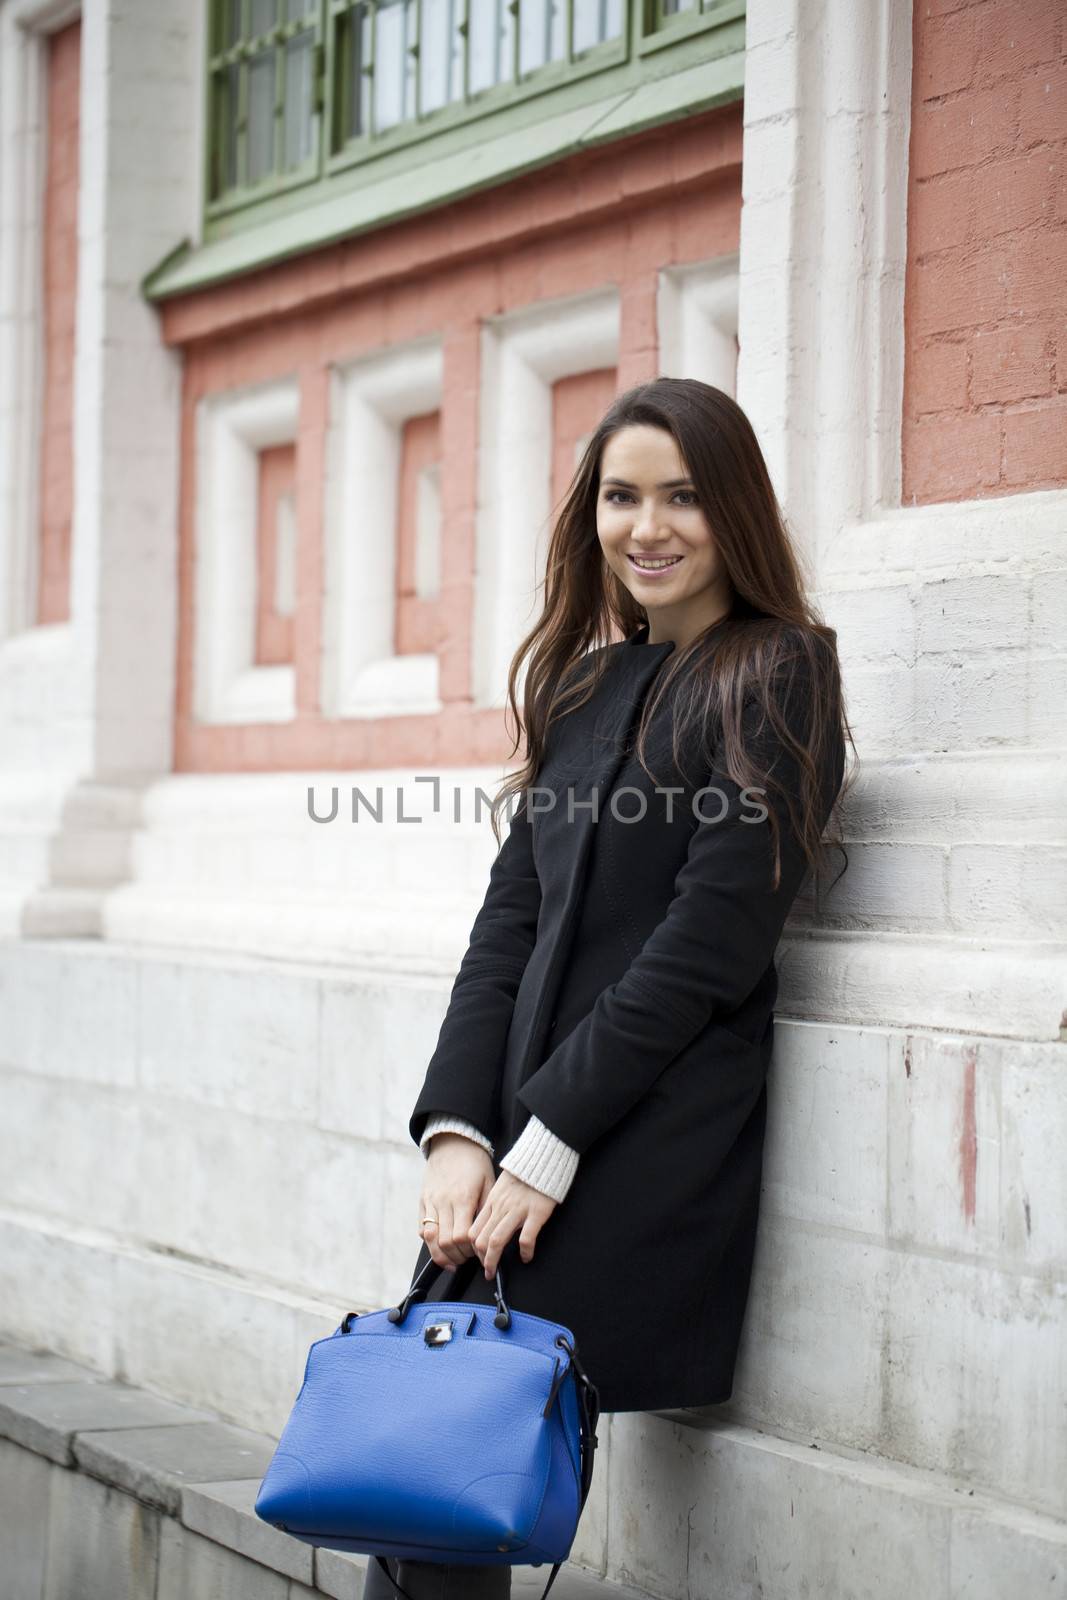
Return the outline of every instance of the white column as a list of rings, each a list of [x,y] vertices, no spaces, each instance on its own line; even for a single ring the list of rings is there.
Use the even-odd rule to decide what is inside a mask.
[[[57,832],[70,824],[72,790],[101,781],[127,785],[170,768],[172,756],[177,584],[178,467],[181,425],[181,361],[161,343],[158,314],[141,295],[141,278],[177,242],[198,235],[203,7],[145,0],[0,0],[0,926],[15,931],[90,932],[97,926],[94,897],[56,890]],[[35,626],[33,605],[41,354],[41,216],[45,154],[47,35],[81,12],[77,301],[75,333],[70,618],[60,625]]]
[[[141,279],[168,249],[195,230],[199,195],[194,137],[200,121],[200,7],[177,6],[160,0],[88,0],[83,21],[82,157],[76,406],[84,427],[75,459],[75,496],[79,514],[72,573],[72,607],[94,688],[93,771],[95,777],[170,768],[175,664],[178,478],[181,375],[179,358],[161,344],[158,314],[140,295]]]
[[[845,523],[899,502],[905,245],[911,78],[911,0],[826,0],[814,9],[803,0],[748,0],[746,33],[738,398],[756,425],[780,499],[811,555]]]

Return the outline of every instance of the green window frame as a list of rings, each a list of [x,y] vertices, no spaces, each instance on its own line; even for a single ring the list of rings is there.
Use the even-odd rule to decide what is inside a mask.
[[[738,0],[207,0],[205,219],[208,227],[306,185],[321,193],[331,177],[500,110],[629,63],[744,13]],[[473,68],[488,48],[494,60],[489,81],[478,82]],[[442,69],[442,17],[447,58]]]
[[[206,185],[208,213],[269,198],[321,175],[321,86],[323,66],[322,0],[210,0],[208,23],[208,138]]]
[[[329,142],[324,161],[328,172],[338,171],[375,155],[419,140],[627,60],[630,5],[627,0],[517,0],[385,0],[330,0],[327,30],[327,79]],[[413,39],[406,49],[417,65],[404,73],[406,115],[380,128],[375,103],[378,17],[402,14],[414,17]],[[446,9],[452,14],[452,45],[445,73],[449,80],[446,98],[424,111],[422,63],[423,55],[421,40],[423,14]],[[536,6],[544,17],[556,8],[562,26],[550,30],[556,54],[546,49],[544,60],[524,65],[524,44],[523,15],[536,14]],[[486,21],[494,21],[494,82],[472,82],[472,33],[478,31],[484,49]],[[611,9],[618,18],[618,32],[580,48],[579,17],[597,12],[603,17]],[[351,83],[357,17],[368,24],[361,29],[363,93],[360,98],[359,128],[353,132]],[[507,77],[500,73],[501,60],[507,60]]]
[[[643,54],[662,48],[718,22],[726,8],[726,0],[647,0],[648,26],[643,30],[637,42],[637,52]]]

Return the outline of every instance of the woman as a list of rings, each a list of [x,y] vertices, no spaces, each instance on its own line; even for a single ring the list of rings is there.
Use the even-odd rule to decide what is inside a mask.
[[[726,393],[694,380],[660,378],[617,397],[590,440],[551,538],[542,617],[519,648],[509,674],[509,703],[518,721],[517,671],[529,655],[523,693],[526,758],[498,795],[492,822],[509,796],[522,792],[471,936],[409,1128],[427,1158],[419,1205],[418,1273],[430,1258],[442,1269],[427,1296],[491,1304],[498,1265],[510,1305],[569,1325],[604,1412],[702,1406],[729,1399],[749,1284],[757,1218],[777,976],[772,958],[785,920],[809,869],[820,876],[823,833],[843,784],[846,724],[834,636],[810,607],[757,440],[744,413]],[[509,1595],[511,1567],[400,1561],[389,1568],[413,1600]],[[376,1562],[370,1563],[366,1598],[395,1593]]]

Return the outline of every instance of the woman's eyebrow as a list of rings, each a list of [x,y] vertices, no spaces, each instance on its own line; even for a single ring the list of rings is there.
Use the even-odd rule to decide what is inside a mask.
[[[693,481],[689,478],[680,478],[659,483],[655,487],[659,489],[664,489],[691,485]],[[633,489],[639,486],[617,477],[606,477],[601,480],[602,484],[611,484]]]

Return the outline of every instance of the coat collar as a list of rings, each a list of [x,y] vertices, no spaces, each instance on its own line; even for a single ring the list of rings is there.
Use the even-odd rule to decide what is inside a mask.
[[[674,641],[667,641],[649,645],[648,640],[650,625],[647,621],[640,625],[636,632],[623,642],[625,648],[643,646],[645,651],[654,651],[668,653],[675,648]]]

